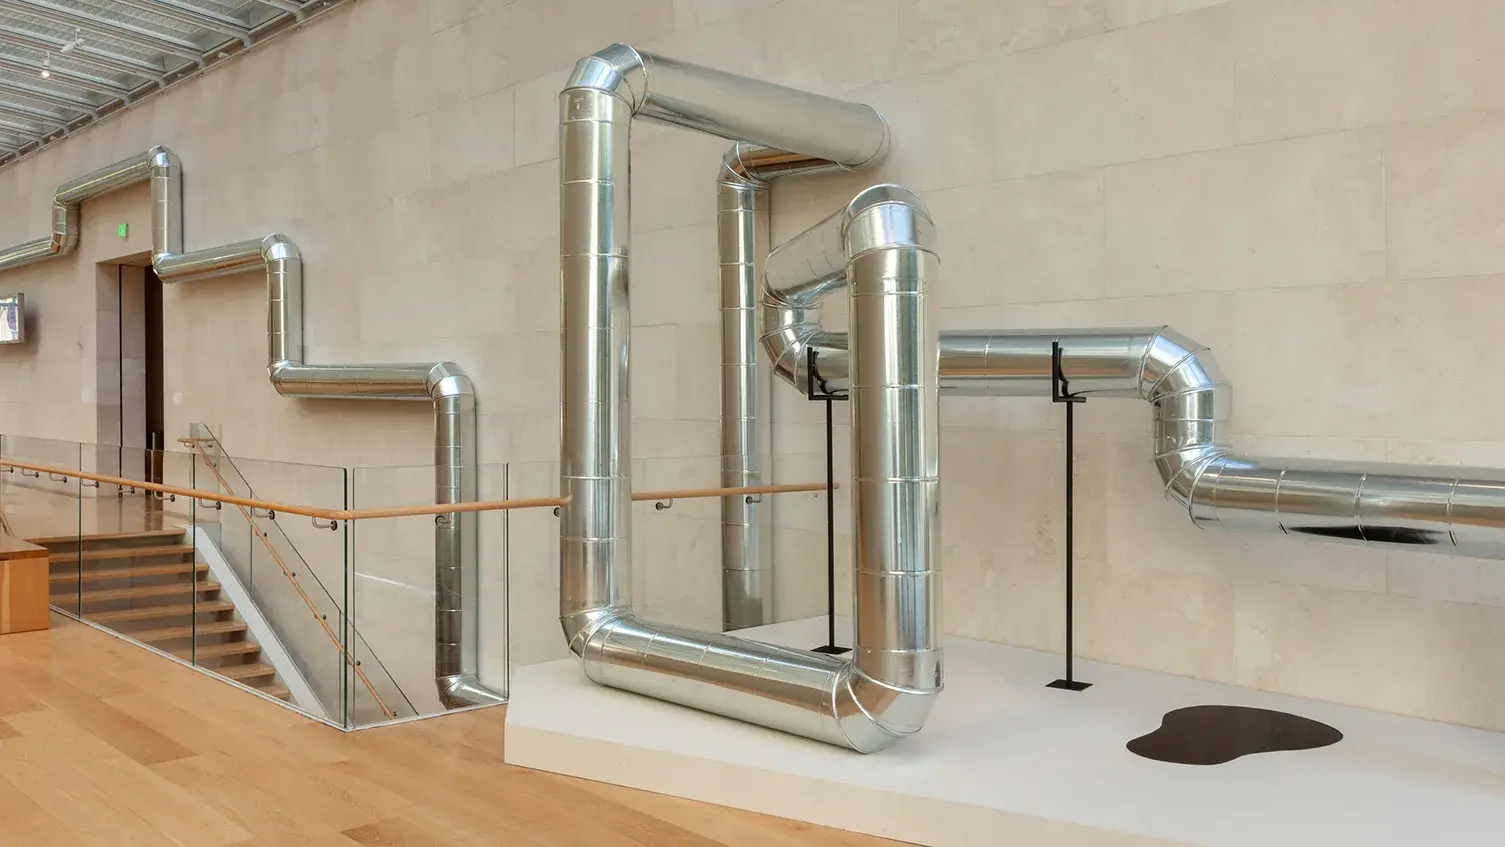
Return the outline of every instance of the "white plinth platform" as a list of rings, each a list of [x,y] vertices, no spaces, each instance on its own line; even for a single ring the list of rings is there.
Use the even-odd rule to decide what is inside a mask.
[[[1208,847],[1309,847],[1505,844],[1505,735],[1090,662],[1078,662],[1078,677],[1096,684],[1080,694],[1043,687],[1061,672],[1060,656],[953,637],[947,640],[946,686],[923,732],[881,753],[866,756],[588,683],[573,659],[515,669],[507,721],[506,758],[509,763],[929,845],[1070,845],[1204,845]],[[1124,743],[1159,726],[1163,713],[1199,704],[1245,705],[1286,711],[1332,724],[1346,739],[1325,749],[1254,755],[1209,768],[1146,761],[1126,751]],[[823,618],[743,631],[749,637],[804,648],[824,641]]]

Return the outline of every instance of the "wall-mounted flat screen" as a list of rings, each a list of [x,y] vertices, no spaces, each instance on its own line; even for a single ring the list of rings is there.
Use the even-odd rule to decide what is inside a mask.
[[[0,296],[0,344],[18,344],[25,342],[25,325],[24,294],[19,294]]]

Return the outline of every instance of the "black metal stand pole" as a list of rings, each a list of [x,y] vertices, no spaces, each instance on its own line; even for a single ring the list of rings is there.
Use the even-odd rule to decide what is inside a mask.
[[[1085,402],[1085,398],[1072,395],[1062,369],[1062,351],[1059,342],[1052,342],[1052,402],[1065,403],[1065,656],[1065,677],[1048,683],[1048,687],[1072,691],[1083,691],[1092,684],[1075,680],[1073,663],[1074,657],[1074,406]]]
[[[824,644],[813,648],[813,652],[837,655],[849,652],[850,648],[835,646],[835,570],[836,562],[834,534],[835,511],[834,506],[834,439],[833,402],[848,398],[828,393],[822,385],[817,393],[816,361],[818,353],[812,348],[807,353],[807,398],[812,401],[825,401],[826,476],[827,586],[827,638]]]

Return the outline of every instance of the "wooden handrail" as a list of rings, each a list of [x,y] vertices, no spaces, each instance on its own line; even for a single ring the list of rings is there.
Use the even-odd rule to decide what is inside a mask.
[[[631,498],[635,501],[687,499],[766,494],[825,491],[827,487],[826,483],[796,483],[734,487],[634,492]],[[840,485],[833,485],[834,489]]]
[[[529,498],[409,507],[362,509],[328,509],[242,497],[93,473],[74,469],[41,465],[0,458],[0,466],[76,477],[104,483],[234,505],[328,520],[356,520],[378,518],[551,507],[567,505],[570,498]]]
[[[267,533],[258,526],[251,511],[246,506],[236,505],[237,509],[253,532],[263,544],[279,568],[328,637],[387,718],[396,719],[398,715],[378,692],[359,662],[350,653],[345,644],[328,622],[327,617],[322,613],[271,542]],[[193,448],[203,458],[222,487],[228,491],[232,489],[220,470],[218,464],[204,447],[202,442],[196,441]]]
[[[570,497],[518,498],[503,500],[417,506],[362,509],[327,509],[248,498],[112,476],[0,458],[0,467],[10,467],[67,476],[162,493],[321,519],[350,521],[367,519],[557,507],[569,505]],[[797,483],[738,487],[634,492],[633,501],[687,499],[747,495],[822,491],[827,489],[826,483]]]

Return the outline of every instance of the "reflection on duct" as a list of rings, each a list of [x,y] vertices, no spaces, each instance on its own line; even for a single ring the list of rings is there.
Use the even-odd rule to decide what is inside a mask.
[[[776,178],[845,168],[826,160],[740,142],[726,152],[717,178],[722,356],[721,408],[722,486],[731,487],[760,485],[771,481],[772,374],[763,359],[758,304],[762,261],[769,251],[769,183]],[[723,630],[774,623],[774,573],[772,557],[773,498],[721,498]]]
[[[1089,397],[1141,399],[1154,406],[1153,456],[1169,498],[1186,508],[1195,525],[1232,531],[1280,534],[1505,560],[1505,470],[1239,456],[1219,438],[1231,411],[1231,390],[1208,349],[1167,327],[944,332],[939,343],[942,393],[981,396],[1050,396],[1052,341],[1062,346],[1062,369],[1072,392]],[[808,316],[773,304],[782,320],[808,329],[779,339],[786,345],[805,339],[819,346],[817,381],[839,391],[850,383],[846,334],[820,332]],[[804,387],[804,373],[793,384]]]
[[[886,145],[886,130],[872,109],[680,63],[617,44],[579,62],[561,97],[561,273],[564,335],[561,493],[572,498],[561,518],[561,625],[588,678],[608,685],[862,751],[878,750],[920,728],[942,683],[938,583],[937,381],[933,300],[927,296],[937,268],[930,220],[913,193],[886,185],[863,192],[824,226],[796,238],[779,253],[802,254],[809,239],[841,233],[840,275],[850,284],[857,389],[853,391],[855,578],[857,597],[856,649],[852,661],[638,620],[630,611],[631,576],[628,373],[628,128],[635,115],[857,167],[878,157]]]
[[[182,169],[176,154],[160,146],[62,184],[54,196],[53,235],[0,251],[0,270],[18,267],[71,252],[78,244],[80,207],[84,201],[138,182],[151,182],[153,268],[164,283],[185,283],[265,268],[268,293],[268,372],[271,383],[284,396],[367,399],[431,400],[435,410],[436,504],[462,503],[476,500],[475,392],[469,377],[454,363],[315,365],[304,363],[302,263],[296,244],[281,234],[187,253],[183,252]],[[449,708],[505,702],[505,697],[482,686],[478,679],[478,555],[475,513],[438,515],[435,532],[436,576],[436,681],[440,700]]]

